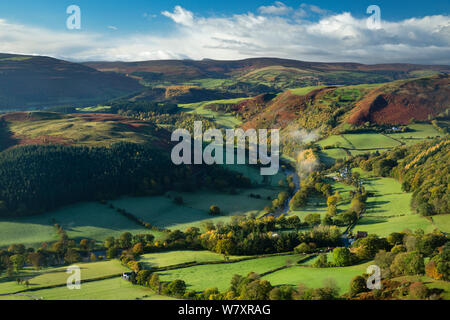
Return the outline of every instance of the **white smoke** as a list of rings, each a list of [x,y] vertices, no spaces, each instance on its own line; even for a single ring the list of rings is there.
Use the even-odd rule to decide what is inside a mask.
[[[290,130],[288,133],[289,138],[293,140],[293,142],[294,142],[300,145],[304,145],[313,142],[317,141],[320,137],[317,131],[309,131],[305,129],[298,129],[296,130]]]

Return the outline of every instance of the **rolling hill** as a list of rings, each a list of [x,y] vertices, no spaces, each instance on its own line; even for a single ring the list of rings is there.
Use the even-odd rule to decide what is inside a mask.
[[[101,72],[83,65],[43,56],[25,56],[5,54],[0,54],[0,109],[43,107],[55,105],[99,103],[106,100],[123,96],[142,89],[141,85],[135,80],[116,73],[109,73]]]
[[[215,79],[214,86],[219,87],[227,87],[226,79],[231,79],[236,82],[257,83],[280,89],[309,85],[315,85],[322,84],[329,85],[385,82],[413,77],[425,74],[431,74],[450,71],[449,66],[433,66],[402,64],[367,65],[353,63],[321,63],[271,58],[255,58],[235,61],[221,61],[205,59],[201,61],[183,60],[173,60],[130,62],[88,62],[84,64],[100,71],[121,73],[144,81],[150,84],[155,83],[174,83],[178,84],[201,79]]]
[[[348,120],[349,123],[359,125],[368,122],[379,124],[407,124],[413,119],[421,121],[427,121],[429,116],[434,116],[450,108],[450,80],[447,74],[426,78],[390,83],[374,90],[358,103]]]
[[[410,123],[412,119],[419,121],[427,121],[431,118],[444,113],[450,106],[450,88],[448,74],[440,74],[433,76],[413,79],[401,80],[380,84],[337,86],[314,86],[288,90],[278,94],[264,94],[232,104],[213,104],[204,106],[208,109],[219,112],[233,112],[243,123],[243,128],[269,128],[294,129],[299,127],[311,130],[320,128],[324,133],[336,128],[341,128],[345,131],[350,125],[359,126],[369,123],[377,125],[404,125]]]
[[[17,146],[32,145],[53,145],[51,144],[70,146],[70,145],[87,146],[110,146],[119,142],[142,143],[150,144],[156,147],[169,148],[168,142],[170,138],[168,132],[149,123],[130,119],[118,115],[108,114],[98,114],[94,113],[66,115],[58,113],[40,112],[19,112],[6,114],[0,117],[0,151],[6,149]]]

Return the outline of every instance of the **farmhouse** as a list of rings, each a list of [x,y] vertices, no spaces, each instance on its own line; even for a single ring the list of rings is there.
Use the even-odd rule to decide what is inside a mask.
[[[122,279],[129,281],[131,276],[131,273],[123,273],[122,275]]]

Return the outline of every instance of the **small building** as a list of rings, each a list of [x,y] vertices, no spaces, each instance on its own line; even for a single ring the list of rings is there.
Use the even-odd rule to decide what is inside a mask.
[[[123,273],[122,278],[123,279],[129,281],[131,276],[131,273]]]
[[[356,239],[358,239],[367,238],[368,236],[368,232],[358,231],[356,235]]]

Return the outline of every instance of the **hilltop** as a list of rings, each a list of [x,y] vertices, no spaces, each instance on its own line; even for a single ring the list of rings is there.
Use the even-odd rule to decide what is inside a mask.
[[[327,63],[307,62],[287,59],[267,58],[254,58],[234,61],[222,61],[206,59],[201,61],[185,60],[166,60],[134,62],[86,62],[85,65],[98,70],[103,71],[115,72],[143,78],[150,80],[186,81],[205,78],[228,78],[232,76],[241,76],[247,78],[261,72],[266,72],[271,69],[286,72],[307,74],[312,73],[339,72],[339,71],[356,72],[372,72],[392,78],[390,79],[408,77],[408,74],[422,72],[426,71],[431,72],[450,72],[449,66],[398,64],[366,65],[354,63]]]
[[[135,80],[120,74],[100,72],[84,65],[42,56],[27,56],[4,54],[0,54],[0,109],[43,107],[55,105],[99,103],[106,100],[123,96],[142,89],[141,85]]]
[[[119,142],[143,143],[150,144],[156,147],[168,148],[169,134],[163,129],[157,127],[150,123],[126,118],[118,115],[93,113],[85,114],[74,114],[66,115],[58,113],[48,112],[18,112],[4,115],[0,117],[0,150],[10,148],[15,146],[34,145],[49,145],[53,144],[69,146],[71,145],[88,146],[109,146]]]

